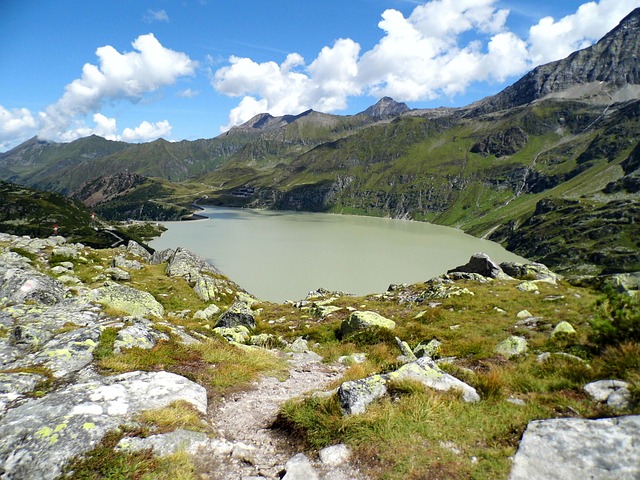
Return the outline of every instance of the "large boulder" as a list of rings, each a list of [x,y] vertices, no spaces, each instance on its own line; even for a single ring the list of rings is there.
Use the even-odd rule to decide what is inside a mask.
[[[256,322],[253,313],[247,304],[243,302],[236,302],[220,316],[215,326],[216,329],[222,327],[229,328],[243,326],[251,330],[256,328]]]
[[[201,413],[206,413],[207,403],[206,391],[203,387],[180,376],[166,372],[131,372],[109,377],[99,377],[92,381],[76,384],[51,393],[40,399],[30,401],[8,411],[0,422],[0,478],[44,480],[58,478],[65,463],[75,456],[83,454],[96,446],[107,432],[117,428],[138,413],[148,409],[162,408],[177,400],[189,402]]]
[[[476,253],[471,256],[470,261],[466,264],[455,268],[446,272],[449,274],[458,272],[462,273],[477,274],[481,275],[484,277],[498,279],[506,279],[511,278],[507,275],[506,275],[500,266],[491,260],[489,256],[483,253]]]
[[[135,347],[143,349],[151,349],[161,340],[169,341],[169,336],[153,328],[151,322],[145,321],[136,321],[131,325],[124,328],[119,331],[113,345],[115,352],[120,352],[121,350]]]
[[[609,379],[611,380],[599,380],[585,385],[584,390],[594,401],[604,403],[612,409],[623,410],[629,407],[631,396],[628,383],[623,381]]]
[[[152,256],[147,249],[146,249],[141,245],[133,240],[129,240],[127,247],[128,252],[137,256],[141,258],[146,263],[150,263]]]
[[[149,316],[160,317],[164,316],[164,308],[150,293],[115,283],[108,283],[101,287],[93,290],[93,297],[95,301],[102,303],[112,308],[123,311],[129,315],[137,317],[145,317]]]
[[[640,479],[640,416],[628,416],[593,420],[573,418],[542,420],[532,421],[525,431],[514,459],[510,480],[553,480],[557,479],[570,480],[607,480],[611,479],[630,480]]]
[[[181,277],[192,283],[196,281],[200,275],[204,273],[217,274],[222,274],[215,267],[199,256],[185,249],[179,248],[173,252],[167,263],[166,274],[170,277]]]
[[[51,305],[61,301],[65,296],[67,291],[65,286],[59,281],[36,271],[31,268],[26,269],[22,268],[6,268],[0,264],[0,307],[11,305],[22,304],[26,302],[31,302],[37,304]]]
[[[382,328],[391,330],[395,328],[395,322],[373,311],[355,311],[350,314],[348,318],[343,321],[341,325],[341,332],[343,336],[359,331],[374,328]]]
[[[549,268],[540,263],[531,263],[523,264],[516,262],[504,262],[499,264],[505,274],[517,279],[541,281],[555,285],[561,277],[557,274],[548,269]]]

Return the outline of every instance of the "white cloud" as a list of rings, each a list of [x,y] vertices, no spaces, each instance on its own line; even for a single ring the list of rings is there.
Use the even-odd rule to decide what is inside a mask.
[[[530,54],[532,63],[536,65],[546,63],[564,58],[574,51],[584,48],[594,43],[617,25],[623,17],[640,5],[640,0],[601,0],[597,2],[591,1],[580,6],[575,14],[568,15],[556,21],[551,17],[542,18],[539,23],[531,27],[529,33]]]
[[[16,138],[23,137],[27,135],[31,135],[34,130],[37,126],[36,120],[28,109],[22,108],[9,110],[0,105],[0,145],[3,149]]]
[[[120,139],[127,142],[144,142],[154,140],[158,138],[170,135],[172,128],[167,119],[153,124],[146,121],[143,121],[136,129],[125,128]]]
[[[140,35],[132,44],[136,51],[121,53],[110,46],[104,46],[97,49],[96,54],[99,59],[99,65],[85,64],[82,70],[82,76],[66,86],[64,95],[55,103],[47,107],[44,112],[39,113],[41,125],[39,136],[50,139],[55,139],[67,136],[63,134],[76,118],[95,112],[107,100],[127,99],[135,102],[143,98],[145,94],[174,83],[179,77],[193,75],[197,64],[185,54],[168,49],[161,45],[153,34]]]
[[[147,23],[160,22],[169,22],[169,17],[166,11],[162,9],[162,10],[155,11],[149,8],[146,13],[143,17],[143,21]]]
[[[311,108],[326,111],[346,108],[348,96],[356,94],[360,91],[356,81],[357,73],[357,60],[360,46],[349,39],[338,39],[332,47],[324,47],[316,59],[307,67],[302,56],[296,53],[289,54],[281,65],[274,62],[257,63],[248,58],[232,57],[229,60],[231,64],[216,71],[212,84],[217,91],[226,95],[243,97],[239,105],[230,112],[229,127],[246,121],[255,115],[267,111],[273,115],[296,114]]]
[[[574,50],[588,46],[608,32],[635,7],[640,6],[640,0],[602,0],[583,4],[576,12],[557,21],[547,16],[531,28],[527,39],[521,38],[507,29],[508,10],[499,8],[499,0],[432,0],[416,6],[408,18],[395,8],[384,11],[378,26],[384,33],[374,47],[360,56],[360,45],[351,39],[340,39],[331,47],[324,47],[308,67],[300,55],[293,53],[280,65],[274,62],[257,63],[249,58],[230,57],[230,65],[217,69],[212,84],[219,93],[243,98],[229,116],[229,124],[222,130],[246,121],[256,114],[266,112],[276,115],[294,114],[310,108],[326,112],[345,109],[350,96],[366,94],[377,97],[390,96],[399,101],[421,101],[463,94],[473,82],[501,82],[522,74],[539,64],[565,57]]]

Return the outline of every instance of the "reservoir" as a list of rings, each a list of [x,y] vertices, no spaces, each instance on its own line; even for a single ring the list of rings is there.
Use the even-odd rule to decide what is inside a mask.
[[[207,218],[203,220],[163,223],[169,229],[159,238],[149,243],[154,249],[161,249],[182,247],[203,257],[251,294],[261,299],[280,303],[286,300],[301,300],[308,292],[321,288],[361,295],[385,292],[390,284],[422,282],[468,262],[471,255],[477,252],[485,252],[496,262],[509,261],[525,261],[520,257],[507,251],[499,244],[470,236],[456,229],[420,222],[344,215],[221,208],[209,208],[197,213]]]

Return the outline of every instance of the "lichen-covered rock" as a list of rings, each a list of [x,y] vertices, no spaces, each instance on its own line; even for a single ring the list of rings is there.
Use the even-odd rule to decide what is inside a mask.
[[[174,251],[172,256],[168,260],[166,274],[170,277],[181,277],[190,282],[196,281],[197,277],[204,273],[221,274],[216,268],[197,255],[185,249],[179,248]]]
[[[501,342],[495,347],[494,351],[498,354],[503,356],[506,358],[510,358],[516,356],[521,355],[526,353],[528,349],[528,345],[526,339],[522,337],[512,336],[507,339]]]
[[[421,302],[436,299],[444,299],[464,295],[474,295],[473,292],[466,288],[458,286],[450,280],[446,281],[442,279],[435,279],[429,282],[426,289],[422,292],[417,300]]]
[[[574,327],[570,323],[566,321],[561,321],[563,322],[558,323],[552,332],[550,337],[571,336],[575,336],[577,333]]]
[[[501,267],[490,259],[489,256],[483,253],[476,253],[471,256],[470,260],[467,264],[460,266],[448,271],[448,274],[457,272],[466,273],[473,273],[481,275],[485,277],[497,279],[509,279],[510,277],[504,273]]]
[[[612,479],[629,480],[640,478],[640,416],[627,416],[593,420],[574,418],[539,420],[533,421],[527,426],[515,456],[509,480],[553,480],[557,479],[570,480],[608,480]]]
[[[160,317],[164,316],[164,308],[150,293],[114,283],[109,283],[104,286],[93,290],[93,296],[96,301],[104,304],[112,308],[123,311],[132,316],[141,317],[151,316]]]
[[[289,347],[289,349],[293,352],[303,353],[309,351],[309,349],[307,341],[302,337],[298,337]]]
[[[530,292],[535,293],[539,291],[539,288],[535,282],[531,281],[525,281],[519,284],[518,284],[516,288],[520,291],[523,292]]]
[[[532,280],[541,281],[555,285],[561,276],[551,271],[544,265],[540,263],[531,263],[523,264],[515,262],[504,262],[499,265],[506,274],[514,278],[524,280]]]
[[[374,375],[362,379],[344,382],[338,389],[338,396],[343,413],[347,415],[354,414],[361,414],[366,411],[366,407],[374,401],[386,395],[387,391],[387,378],[383,375]]]
[[[135,347],[143,349],[152,349],[160,340],[169,341],[169,336],[153,328],[151,322],[138,321],[131,325],[124,328],[119,331],[113,346],[115,352],[120,352],[121,350]]]
[[[387,375],[389,380],[404,380],[408,379],[420,382],[430,388],[441,391],[448,391],[453,390],[461,392],[463,400],[467,402],[478,402],[480,398],[475,389],[462,381],[440,369],[430,357],[422,357],[416,361],[402,366],[397,370]]]
[[[152,254],[150,262],[153,265],[158,265],[162,263],[168,262],[175,253],[175,249],[165,249],[160,251],[156,251]]]
[[[250,332],[247,327],[242,325],[231,327],[217,327],[213,329],[214,332],[223,337],[227,340],[231,342],[240,343],[244,343],[248,340],[250,336]]]
[[[356,353],[348,355],[338,357],[338,363],[345,365],[350,365],[354,364],[363,363],[366,361],[366,353]]]
[[[402,353],[402,356],[408,361],[414,361],[418,358],[417,357],[412,350],[406,341],[402,341],[399,337],[395,337],[396,342],[399,348]]]
[[[284,348],[287,346],[287,342],[282,339],[270,334],[263,333],[258,335],[252,335],[249,339],[248,343],[251,345],[260,347],[268,349],[277,348]]]
[[[256,322],[253,313],[247,304],[240,302],[236,302],[220,316],[215,326],[216,328],[221,327],[229,327],[244,326],[251,330],[256,328]]]
[[[394,329],[396,325],[394,321],[390,320],[375,312],[371,311],[355,311],[350,314],[348,318],[343,321],[341,325],[341,331],[343,336],[359,331],[369,329],[373,327],[388,329]]]
[[[435,359],[440,356],[441,342],[436,339],[433,339],[428,342],[421,342],[412,350],[416,357],[429,357]]]
[[[180,429],[168,433],[155,435],[144,438],[134,437],[127,437],[122,439],[116,446],[116,450],[130,452],[151,449],[156,456],[166,456],[181,451],[194,455],[202,448],[206,448],[210,443],[208,436],[204,433]]]
[[[113,280],[116,281],[127,281],[131,280],[131,274],[121,268],[117,267],[110,267],[103,272]]]
[[[124,269],[133,270],[141,270],[143,267],[142,263],[136,260],[131,260],[127,259],[125,255],[118,255],[113,258],[112,263],[112,267],[120,268]]]
[[[142,246],[138,243],[133,240],[129,240],[127,247],[128,252],[141,258],[145,263],[149,263],[151,260],[151,254]]]
[[[63,284],[57,280],[31,269],[17,268],[6,268],[0,265],[0,307],[11,305],[22,304],[26,302],[32,302],[38,304],[51,305],[61,301],[65,296],[67,291]]]
[[[415,361],[404,365],[394,372],[381,375],[374,375],[358,380],[345,382],[338,388],[338,397],[344,414],[359,414],[364,412],[369,404],[387,394],[387,386],[390,381],[407,380],[417,381],[429,388],[441,391],[447,391],[451,390],[460,391],[464,400],[468,402],[475,402],[481,399],[474,388],[440,369],[433,360],[427,357],[423,357]]]
[[[143,410],[161,408],[179,400],[191,403],[196,409],[204,414],[207,408],[206,389],[178,375],[165,372],[130,372],[110,377],[100,377],[96,380],[72,385],[49,394],[42,398],[30,401],[8,411],[0,421],[0,474],[3,478],[45,480],[60,477],[62,466],[72,458],[94,448],[108,431],[115,429],[125,421]]]
[[[214,304],[210,304],[203,310],[199,310],[194,313],[193,318],[201,320],[209,320],[220,312],[220,308]]]

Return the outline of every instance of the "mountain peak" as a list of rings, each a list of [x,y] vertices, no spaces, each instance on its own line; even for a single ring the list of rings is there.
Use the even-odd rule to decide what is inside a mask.
[[[404,103],[397,102],[389,97],[383,97],[374,105],[361,112],[362,115],[366,115],[375,118],[381,118],[389,116],[397,116],[409,110],[409,107]]]
[[[635,98],[640,91],[640,64],[637,60],[640,56],[640,8],[636,8],[615,27],[594,45],[575,52],[563,59],[542,65],[535,68],[515,83],[496,95],[480,101],[475,111],[479,113],[486,113],[526,104],[548,96],[568,98],[587,98],[595,102],[599,99],[608,103],[625,100],[630,95]]]

